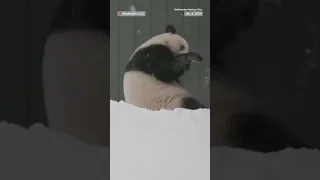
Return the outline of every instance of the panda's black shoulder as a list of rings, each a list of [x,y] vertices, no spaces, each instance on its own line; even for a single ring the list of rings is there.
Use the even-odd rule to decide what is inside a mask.
[[[162,67],[162,64],[170,63],[175,60],[174,59],[174,55],[173,54],[168,47],[165,46],[160,44],[154,44],[156,45],[151,45],[140,49],[135,52],[132,56],[126,68],[125,72],[132,71],[140,71],[144,72],[148,74],[152,74],[156,69]]]

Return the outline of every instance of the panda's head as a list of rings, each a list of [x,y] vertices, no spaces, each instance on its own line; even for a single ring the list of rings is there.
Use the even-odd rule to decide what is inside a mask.
[[[169,25],[165,27],[165,32],[151,38],[138,47],[134,52],[131,57],[126,69],[126,72],[131,71],[140,71],[153,76],[159,80],[165,82],[173,82],[178,80],[189,68],[192,62],[200,62],[203,58],[198,54],[190,51],[188,42],[184,38],[177,34],[174,26]]]

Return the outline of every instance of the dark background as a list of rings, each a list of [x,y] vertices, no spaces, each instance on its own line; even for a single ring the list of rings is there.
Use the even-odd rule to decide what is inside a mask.
[[[25,127],[30,125],[34,122],[41,122],[46,124],[46,115],[44,106],[41,73],[41,63],[44,43],[49,30],[49,26],[52,14],[61,1],[21,0],[13,0],[11,1],[2,1],[0,8],[0,14],[1,30],[0,37],[1,41],[0,62],[0,73],[0,120],[4,120],[21,125]]]
[[[222,56],[224,66],[228,75],[232,79],[248,89],[254,96],[259,105],[258,110],[273,117],[287,125],[290,130],[300,137],[308,144],[312,146],[320,147],[320,143],[316,137],[320,137],[319,126],[320,116],[318,112],[320,105],[319,101],[320,83],[320,56],[319,52],[320,44],[320,13],[318,10],[320,6],[319,2],[308,0],[304,1],[276,0],[261,0],[255,22],[252,26],[242,31],[233,43],[229,44]]]
[[[261,103],[261,110],[281,120],[287,124],[308,143],[320,147],[320,143],[315,137],[320,136],[319,125],[320,117],[319,112],[320,73],[319,69],[320,31],[320,20],[319,1],[309,0],[293,1],[289,0],[277,1],[265,1],[261,4],[259,15],[254,26],[247,30],[242,32],[238,39],[228,50],[226,64],[230,75],[247,87],[254,93]],[[2,47],[0,53],[0,119],[25,126],[31,125],[34,121],[45,122],[46,119],[41,81],[41,61],[43,46],[47,34],[51,16],[55,7],[60,2],[34,0],[24,1],[11,0],[0,3],[0,20],[1,24],[0,43]]]

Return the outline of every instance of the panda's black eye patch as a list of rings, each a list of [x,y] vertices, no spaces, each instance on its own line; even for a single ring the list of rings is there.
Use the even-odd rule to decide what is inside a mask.
[[[180,49],[182,52],[185,48],[185,46],[183,45],[182,46],[181,44]]]

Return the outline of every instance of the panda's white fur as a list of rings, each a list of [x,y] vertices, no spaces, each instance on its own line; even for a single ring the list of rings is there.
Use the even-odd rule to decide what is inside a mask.
[[[159,80],[153,76],[144,72],[140,71],[127,71],[124,75],[123,83],[124,97],[126,102],[142,108],[146,108],[152,110],[169,109],[173,109],[182,107],[181,99],[185,97],[190,97],[190,93],[185,89],[177,82],[169,83],[165,83]],[[167,32],[153,37],[148,40],[141,45],[135,50],[130,59],[140,50],[146,47],[154,45],[163,45],[169,48],[173,54],[184,54],[189,52],[189,45],[185,39],[179,35],[174,33]],[[183,45],[185,49],[180,49],[181,45]]]
[[[181,98],[188,96],[190,96],[189,92],[179,85],[178,83],[174,84],[166,84],[158,80],[157,79],[142,72],[136,71],[132,71],[124,73],[124,81],[123,79],[125,101],[136,106],[149,109],[151,110],[170,109],[181,107]]]

